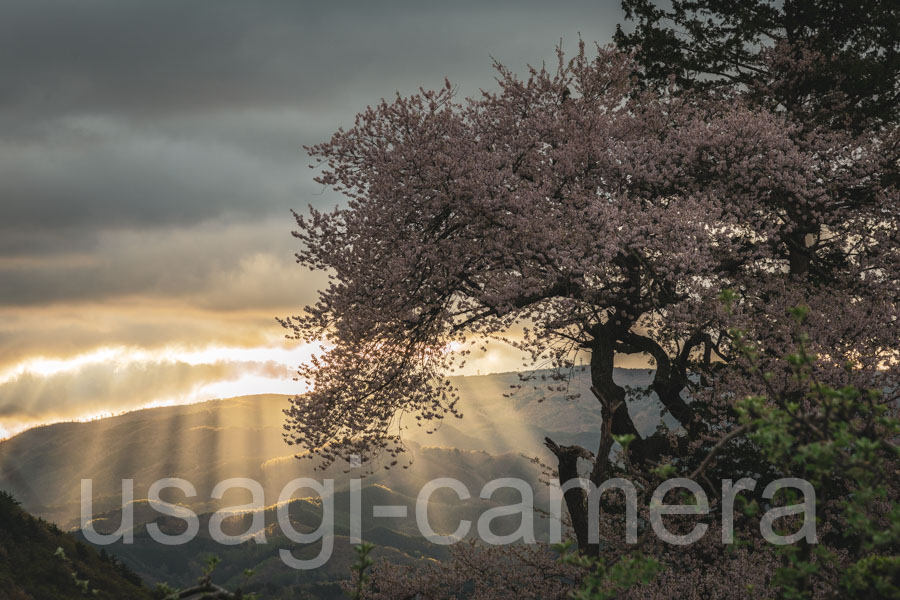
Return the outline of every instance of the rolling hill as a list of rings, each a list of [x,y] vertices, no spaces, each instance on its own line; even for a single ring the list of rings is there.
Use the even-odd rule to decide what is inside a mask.
[[[11,495],[0,491],[0,598],[7,600],[73,600],[91,597],[101,600],[150,599],[150,593],[133,571],[104,551],[99,552],[74,536],[60,531],[56,526],[26,513]]]
[[[363,538],[378,545],[380,555],[400,564],[444,556],[447,549],[425,541],[414,519],[416,497],[425,481],[449,476],[465,484],[473,499],[460,501],[450,489],[434,494],[428,514],[435,531],[452,532],[462,518],[474,522],[487,507],[520,501],[514,489],[486,500],[477,497],[484,483],[499,477],[515,477],[530,483],[540,507],[546,500],[546,487],[539,482],[541,471],[528,457],[549,458],[541,443],[546,435],[559,442],[596,446],[601,409],[588,390],[588,373],[579,370],[564,393],[538,373],[534,381],[509,394],[520,382],[516,373],[457,378],[464,419],[448,419],[432,435],[414,427],[405,432],[411,461],[386,470],[381,463],[348,472],[348,464],[336,464],[322,472],[314,460],[297,460],[281,436],[287,397],[266,395],[219,400],[191,405],[148,409],[86,423],[62,423],[36,428],[0,443],[0,488],[14,494],[28,511],[71,531],[79,527],[81,479],[92,479],[93,527],[100,532],[117,530],[122,512],[121,480],[134,480],[134,544],[117,543],[107,548],[148,581],[185,585],[198,577],[204,557],[215,552],[223,559],[219,574],[224,584],[239,585],[245,567],[257,573],[246,591],[264,591],[271,599],[308,594],[315,598],[341,597],[337,582],[345,577],[353,554],[348,540],[349,482],[356,477],[362,478],[363,515],[372,515],[371,505],[406,506],[408,518],[366,518],[362,521]],[[335,480],[335,546],[333,559],[317,571],[296,571],[285,566],[278,557],[279,548],[293,548],[298,556],[317,552],[313,544],[300,549],[286,538],[275,522],[275,504],[285,483],[299,477]],[[233,490],[217,501],[209,496],[216,483],[229,478],[251,478],[263,484],[267,544],[248,541],[236,546],[222,546],[209,538],[207,526],[212,511],[249,502],[247,490]],[[197,489],[196,497],[174,492],[162,499],[183,504],[200,515],[200,535],[183,546],[163,546],[148,537],[146,526],[154,522],[164,530],[183,528],[185,522],[159,514],[145,501],[151,483],[166,476],[185,479]],[[290,505],[290,520],[298,530],[314,530],[321,519],[321,504],[297,498]],[[643,397],[629,407],[642,433],[650,433],[660,420],[660,407],[653,397]],[[649,371],[619,370],[617,380],[636,389],[649,381]],[[238,513],[224,523],[237,533],[244,531],[251,515]],[[518,515],[496,521],[496,533],[517,528]],[[565,400],[564,395],[581,393],[579,400]],[[537,519],[538,530],[545,530],[545,522]]]

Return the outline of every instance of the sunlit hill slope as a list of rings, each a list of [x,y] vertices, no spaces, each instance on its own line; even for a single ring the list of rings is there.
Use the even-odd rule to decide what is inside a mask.
[[[120,521],[122,479],[134,480],[135,544],[115,544],[108,549],[150,582],[161,581],[182,585],[194,581],[204,557],[214,552],[222,557],[220,572],[224,582],[239,583],[243,569],[252,568],[256,573],[252,586],[275,599],[303,591],[319,598],[340,597],[337,581],[345,578],[352,553],[348,541],[348,481],[364,474],[341,463],[321,472],[313,460],[297,460],[282,438],[286,396],[249,396],[182,406],[149,409],[87,423],[62,423],[29,430],[0,444],[0,488],[14,494],[28,511],[72,530],[79,526],[81,479],[92,479],[94,527],[100,532],[117,530]],[[486,506],[519,501],[514,492],[481,501],[477,496],[485,482],[498,477],[518,477],[532,484],[539,505],[547,490],[539,481],[541,470],[527,459],[536,455],[549,460],[542,443],[545,435],[559,442],[596,447],[600,421],[599,405],[589,393],[587,373],[578,371],[567,392],[547,392],[548,383],[539,377],[507,397],[520,378],[513,373],[458,378],[463,419],[448,419],[431,435],[415,428],[408,431],[410,465],[387,469],[376,463],[363,480],[363,538],[377,543],[380,555],[400,563],[444,556],[445,548],[433,546],[421,537],[414,518],[416,496],[426,480],[448,476],[463,482],[474,498],[460,502],[452,492],[434,494],[428,516],[436,531],[453,531],[461,518],[475,521]],[[286,482],[298,477],[335,479],[335,557],[316,572],[299,572],[286,567],[278,558],[279,548],[292,548],[298,557],[318,552],[314,545],[297,549],[277,527],[273,506]],[[261,483],[265,492],[267,544],[249,541],[236,546],[221,546],[209,538],[207,525],[211,511],[245,503],[251,498],[245,490],[232,490],[219,501],[209,499],[215,483],[233,477],[251,478]],[[183,521],[162,516],[145,502],[150,484],[166,476],[188,480],[198,491],[194,498],[177,492],[163,498],[187,505],[201,517],[200,534],[188,545],[165,547],[148,538],[146,526],[154,521],[165,530],[183,528]],[[309,500],[294,500],[289,514],[299,530],[313,530],[321,519],[321,505]],[[630,407],[639,427],[647,433],[656,426],[660,407],[651,397]],[[409,518],[371,519],[373,505],[406,506]],[[625,385],[639,386],[649,381],[649,371],[619,370],[616,378]],[[246,531],[249,514],[226,520],[225,530]],[[518,516],[497,522],[498,532],[515,529]],[[581,393],[579,400],[563,400],[564,394]]]

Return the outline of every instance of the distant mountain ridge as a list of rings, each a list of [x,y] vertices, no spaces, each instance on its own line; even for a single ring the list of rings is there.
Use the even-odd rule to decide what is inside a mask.
[[[284,443],[282,435],[287,396],[263,395],[210,401],[197,404],[146,409],[91,422],[55,424],[32,429],[0,443],[0,488],[12,492],[28,511],[69,528],[77,525],[80,502],[80,479],[92,479],[95,511],[105,511],[120,504],[121,480],[134,479],[136,498],[141,498],[153,481],[167,476],[189,480],[197,489],[200,498],[189,503],[200,506],[216,482],[232,477],[250,477],[263,483],[267,498],[274,498],[288,480],[302,476],[343,478],[344,464],[325,472],[315,471],[315,461],[292,459],[296,449]],[[590,393],[587,372],[577,370],[567,392],[548,392],[545,388],[559,383],[540,379],[548,373],[538,372],[532,381],[515,390],[520,383],[518,372],[456,378],[463,420],[448,418],[430,436],[414,426],[404,433],[412,448],[414,478],[398,468],[382,474],[380,465],[370,481],[396,479],[417,484],[423,477],[451,476],[438,473],[441,469],[452,470],[451,462],[420,457],[422,447],[450,448],[487,453],[494,457],[505,454],[549,457],[542,446],[545,435],[561,443],[578,443],[590,448],[597,446],[601,418],[599,405]],[[650,396],[629,406],[642,433],[651,433],[659,422],[660,406]],[[650,370],[617,369],[616,377],[623,385],[641,387],[650,381]],[[564,400],[565,394],[582,394],[578,400]]]
[[[531,484],[537,505],[543,507],[548,489],[540,482],[541,470],[528,457],[550,458],[542,443],[546,435],[563,444],[578,443],[592,449],[597,446],[601,420],[599,404],[590,393],[588,372],[578,369],[565,392],[542,371],[523,385],[517,372],[456,378],[464,419],[448,418],[431,436],[415,426],[404,432],[411,461],[386,470],[383,464],[374,464],[365,473],[341,463],[319,471],[315,460],[297,460],[281,436],[288,397],[271,395],[251,396],[179,406],[148,409],[84,423],[62,423],[33,429],[0,443],[0,488],[14,493],[31,512],[73,530],[79,526],[81,479],[92,479],[93,527],[103,533],[118,529],[122,511],[121,480],[134,480],[134,545],[117,543],[107,548],[147,580],[186,586],[198,576],[204,558],[213,553],[221,555],[221,583],[233,587],[243,584],[242,573],[246,567],[257,573],[246,591],[263,591],[266,598],[293,598],[305,594],[318,598],[341,598],[338,582],[345,578],[353,556],[348,537],[348,488],[351,478],[362,477],[363,515],[371,515],[373,505],[406,506],[408,518],[363,519],[363,538],[376,543],[379,555],[401,564],[445,556],[446,549],[426,542],[415,523],[415,498],[426,481],[445,476],[461,481],[473,498],[460,502],[451,491],[433,496],[429,517],[437,531],[452,532],[462,518],[475,522],[485,508],[504,502],[503,493],[487,501],[477,498],[484,484],[499,477],[515,477]],[[335,480],[335,549],[333,559],[320,569],[306,572],[290,569],[277,557],[280,548],[312,554],[316,548],[296,548],[276,526],[273,506],[285,484],[298,477]],[[251,478],[261,483],[265,494],[266,545],[249,541],[236,546],[221,546],[209,538],[207,526],[212,511],[249,502],[247,490],[232,490],[217,502],[209,497],[215,484],[228,478]],[[161,515],[145,502],[151,483],[166,476],[189,480],[198,496],[187,498],[178,491],[162,498],[188,506],[201,518],[200,534],[187,545],[163,547],[149,537],[146,527],[154,522],[164,530],[184,528],[183,521]],[[652,433],[660,419],[660,406],[652,396],[642,397],[629,406],[641,433]],[[290,520],[298,530],[314,530],[321,519],[321,506],[302,500],[291,501]],[[615,375],[621,384],[640,388],[650,382],[652,371],[619,369]],[[248,515],[236,515],[225,521],[225,528],[240,533],[246,530]],[[520,517],[498,520],[497,529],[513,531]],[[520,501],[512,490],[508,503]],[[547,530],[540,518],[535,526]],[[564,397],[578,394],[576,401]]]

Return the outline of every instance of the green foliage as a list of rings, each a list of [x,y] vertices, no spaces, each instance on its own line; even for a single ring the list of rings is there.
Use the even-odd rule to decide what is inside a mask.
[[[848,568],[843,577],[843,588],[850,598],[869,598],[900,599],[900,556],[872,556],[862,559]]]
[[[11,507],[16,507],[20,506],[20,502],[9,492],[4,490],[0,490],[0,507],[7,509]]]
[[[799,385],[801,393],[773,388],[772,375],[759,371],[756,352],[741,330],[731,330],[731,338],[768,390],[766,396],[750,396],[737,404],[740,421],[749,428],[748,437],[770,463],[786,475],[807,479],[816,491],[816,511],[819,521],[826,517],[833,521],[827,544],[810,545],[804,539],[796,544],[775,547],[782,563],[773,580],[783,598],[812,598],[814,586],[830,587],[832,596],[844,598],[900,598],[900,509],[894,501],[889,483],[896,480],[896,460],[900,454],[895,441],[900,430],[900,422],[880,400],[879,390],[861,390],[849,385],[837,388],[818,382],[815,373],[816,356],[808,350],[808,336],[801,330],[809,311],[801,305],[789,311],[797,325],[794,351],[785,357],[794,383]]]
[[[637,585],[651,580],[663,569],[657,560],[636,552],[622,557],[611,565],[607,565],[604,560],[578,553],[571,541],[554,547],[560,554],[560,561],[583,569],[587,574],[577,589],[573,591],[571,597],[575,600],[611,600],[618,597],[627,590]]]
[[[221,561],[220,557],[216,555],[210,555],[204,560],[203,578],[207,578],[211,576],[213,572]]]
[[[172,598],[178,598],[179,590],[164,582],[157,584],[154,590],[154,598],[165,600]]]
[[[76,588],[84,595],[91,595],[95,596],[99,594],[99,590],[90,587],[90,580],[80,578],[78,572],[75,568],[62,547],[57,547],[54,556],[64,563],[71,576]],[[77,546],[80,549],[84,546]]]
[[[215,598],[241,600],[259,600],[262,596],[258,593],[244,593],[240,587],[233,592],[231,592],[212,583],[212,575],[222,560],[218,555],[210,554],[204,559],[202,574],[198,579],[197,585],[189,588],[179,589],[165,583],[156,584],[155,597],[159,600],[178,600],[184,598]],[[250,579],[254,575],[254,571],[250,569],[244,569],[243,574],[245,581]]]
[[[361,600],[369,582],[369,569],[373,564],[373,560],[370,555],[374,548],[373,544],[363,542],[354,548],[357,555],[357,559],[351,566],[351,570],[353,578],[353,586],[349,591],[349,597],[353,600]]]
[[[795,324],[794,347],[775,368],[784,367],[787,379],[762,370],[761,352],[748,338],[748,332],[735,328],[728,332],[733,347],[744,359],[748,377],[757,378],[765,392],[737,401],[735,411],[742,437],[738,444],[744,453],[754,454],[778,477],[795,477],[809,481],[815,491],[817,530],[822,539],[810,542],[805,537],[792,544],[767,546],[778,560],[769,591],[784,599],[833,598],[849,599],[900,598],[900,507],[896,504],[900,425],[895,408],[885,404],[879,390],[864,390],[851,385],[833,387],[818,380],[816,367],[821,358],[812,353],[804,328],[810,309],[800,305],[788,311]],[[581,567],[589,573],[571,597],[580,600],[599,600],[614,598],[630,588],[651,580],[665,567],[657,561],[637,553],[623,557],[611,565],[592,557],[576,553],[568,545],[559,547],[563,561]],[[771,501],[737,496],[736,509],[756,524],[762,514],[775,506],[800,503],[795,490],[789,487],[780,489]],[[795,533],[798,519],[788,515],[775,520],[774,529],[780,536]],[[679,471],[674,463],[662,463],[652,470],[659,479],[671,478]],[[729,315],[737,299],[736,293],[726,290],[719,295]],[[752,597],[760,596],[765,590],[747,590]],[[619,439],[625,447],[630,440]]]
[[[8,492],[0,491],[0,598],[25,598],[39,600],[73,600],[87,598],[102,600],[119,600],[123,598],[138,600],[151,597],[149,590],[143,588],[134,573],[108,556],[100,553],[49,523],[28,514],[21,509],[17,500]]]

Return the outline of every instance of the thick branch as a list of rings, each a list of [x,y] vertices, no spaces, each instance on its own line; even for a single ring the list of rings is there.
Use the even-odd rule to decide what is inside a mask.
[[[620,348],[629,353],[643,352],[651,355],[656,363],[656,372],[651,387],[667,410],[677,419],[685,429],[690,429],[693,419],[693,411],[680,395],[687,383],[685,374],[680,368],[674,369],[671,360],[665,350],[653,339],[629,331],[622,334]]]
[[[587,500],[587,492],[578,484],[564,491],[564,499],[571,519],[579,549],[583,552],[590,553],[593,549],[589,541],[589,524]],[[594,460],[593,454],[584,448],[576,445],[570,446],[561,446],[548,437],[545,437],[545,445],[558,459],[558,470],[560,485],[564,486],[568,482],[579,478],[577,464],[579,458]]]
[[[240,600],[244,595],[240,592],[233,593],[207,580],[206,580],[195,586],[179,591],[177,598],[184,600]]]

